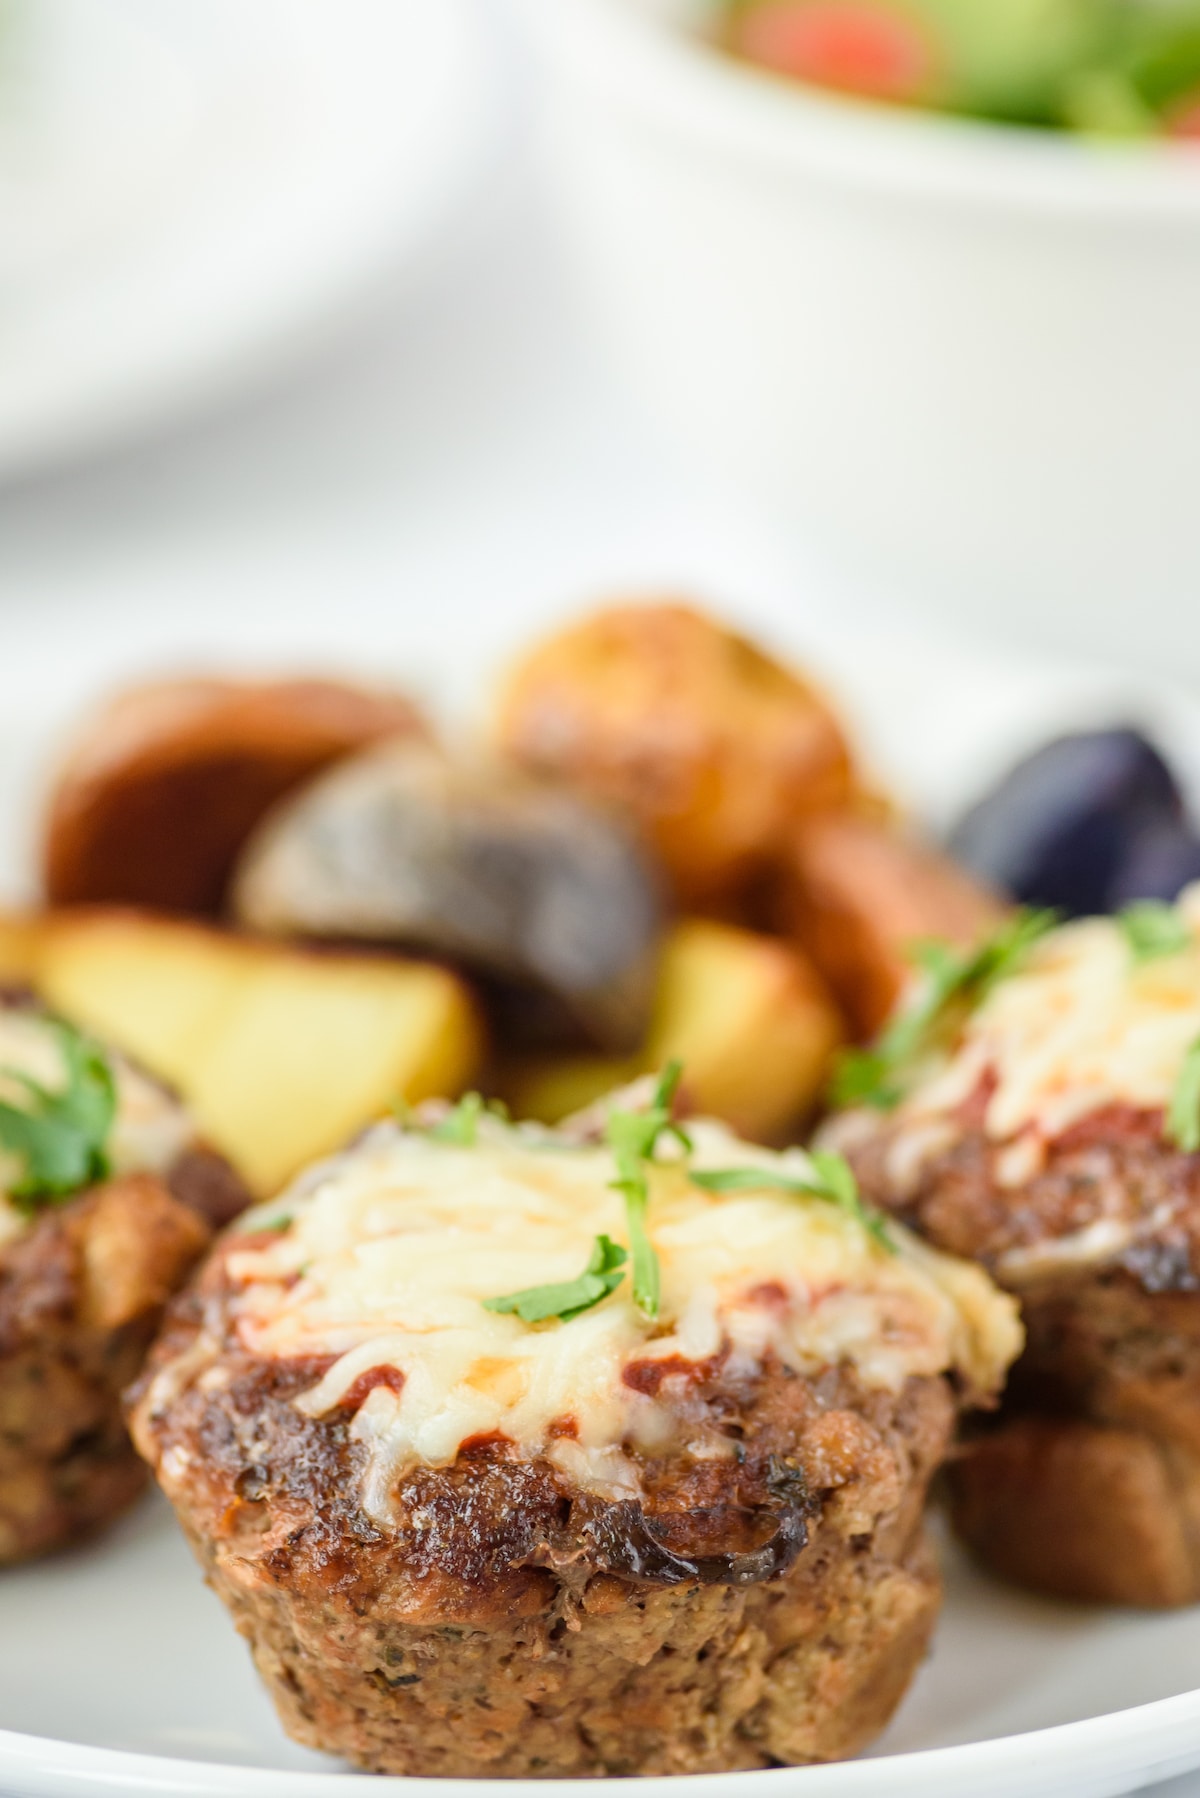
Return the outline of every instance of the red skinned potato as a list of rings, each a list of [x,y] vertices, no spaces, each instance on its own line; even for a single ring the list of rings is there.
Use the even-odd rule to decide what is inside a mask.
[[[661,861],[677,901],[686,907],[719,908],[738,898],[777,857],[796,815],[848,803],[857,785],[845,736],[829,705],[811,685],[743,638],[682,603],[613,606],[542,642],[512,670],[501,693],[494,730],[501,750],[534,772],[551,775],[621,808],[634,819]]]
[[[967,948],[996,926],[1004,914],[1003,903],[930,845],[871,819],[847,813],[806,819],[794,831],[779,900],[780,925],[805,949],[833,991],[859,1038],[872,1038],[888,1019],[911,972],[908,951],[919,940],[937,937]]]
[[[949,1482],[951,1513],[957,1533],[992,1572],[1021,1587],[1073,1601],[1159,1608],[1195,1603],[1200,1589],[1192,1522],[1200,1472],[1194,1455],[1178,1454],[1176,1444],[1135,1427],[1124,1428],[1077,1418],[1018,1414],[973,1441],[955,1464]]]
[[[52,904],[119,903],[206,915],[219,913],[236,854],[258,820],[278,799],[329,764],[380,738],[429,735],[424,720],[404,695],[319,680],[255,682],[205,678],[170,680],[132,688],[114,698],[81,734],[60,770],[49,805],[43,852],[45,890]]]

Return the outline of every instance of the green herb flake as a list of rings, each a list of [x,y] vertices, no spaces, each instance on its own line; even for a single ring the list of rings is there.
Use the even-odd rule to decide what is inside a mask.
[[[602,1233],[596,1237],[590,1257],[584,1270],[575,1280],[525,1289],[516,1293],[482,1301],[484,1308],[494,1313],[516,1314],[522,1322],[531,1325],[554,1319],[566,1321],[587,1311],[615,1291],[624,1278],[623,1269],[628,1258],[626,1250]]]
[[[1175,1145],[1186,1153],[1200,1153],[1200,1038],[1186,1052],[1167,1113],[1166,1134]]]
[[[477,1144],[479,1120],[485,1116],[492,1116],[503,1122],[509,1122],[509,1110],[502,1100],[484,1098],[479,1092],[472,1091],[463,1095],[445,1115],[426,1128],[426,1133],[432,1140],[469,1149]],[[417,1128],[410,1109],[400,1110],[401,1101],[393,1109],[399,1121],[408,1128]]]
[[[23,1106],[0,1101],[0,1146],[22,1159],[22,1171],[8,1193],[17,1207],[29,1215],[43,1205],[64,1199],[107,1176],[110,1170],[107,1145],[117,1108],[115,1080],[110,1066],[99,1046],[62,1020],[49,1019],[46,1026],[56,1036],[63,1058],[65,1082],[61,1089],[49,1089],[17,1068],[0,1068],[0,1074],[21,1087],[29,1100]]]
[[[465,1094],[446,1114],[429,1128],[428,1134],[433,1140],[462,1147],[472,1147],[476,1145],[479,1120],[484,1110],[484,1101],[479,1093],[473,1091]]]
[[[1194,940],[1191,932],[1175,906],[1157,901],[1147,900],[1130,904],[1118,914],[1117,922],[1124,935],[1135,965],[1181,953],[1192,946]]]
[[[893,1084],[891,1063],[885,1056],[873,1050],[849,1049],[839,1052],[835,1059],[829,1090],[830,1103],[838,1110],[863,1105],[883,1111],[894,1109],[901,1101],[903,1095],[898,1087]]]
[[[634,1303],[646,1318],[658,1318],[661,1285],[659,1263],[647,1230],[649,1195],[647,1165],[653,1161],[659,1141],[665,1136],[673,1136],[686,1151],[691,1151],[691,1140],[684,1129],[673,1120],[671,1109],[682,1072],[681,1063],[672,1060],[663,1071],[648,1106],[642,1111],[613,1110],[606,1121],[606,1138],[616,1161],[617,1179],[611,1183],[624,1197],[632,1265]]]
[[[1018,972],[1030,949],[1060,922],[1057,911],[1021,909],[1011,914],[993,935],[969,951],[958,950],[944,941],[933,939],[913,944],[908,957],[927,977],[913,1000],[897,1015],[870,1049],[845,1051],[836,1063],[830,1096],[834,1106],[865,1105],[884,1110],[893,1108],[903,1096],[896,1076],[931,1047],[954,1017],[979,1005],[1000,982]]]
[[[748,1167],[714,1170],[692,1170],[691,1177],[694,1183],[706,1190],[716,1193],[770,1189],[785,1191],[799,1196],[816,1198],[833,1204],[866,1230],[875,1242],[889,1253],[896,1254],[896,1248],[882,1216],[863,1202],[853,1170],[843,1157],[830,1151],[813,1151],[809,1157],[813,1172],[807,1177],[789,1173],[774,1167]]]

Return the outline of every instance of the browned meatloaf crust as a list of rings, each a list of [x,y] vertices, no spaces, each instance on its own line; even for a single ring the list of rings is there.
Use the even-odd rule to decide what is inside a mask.
[[[209,1242],[212,1224],[223,1222],[245,1199],[226,1162],[198,1147],[185,1152],[170,1170],[167,1183],[149,1174],[126,1174],[45,1211],[30,1228],[0,1250],[0,1565],[46,1552],[105,1523],[128,1505],[144,1486],[147,1476],[123,1425],[120,1394],[138,1372],[170,1294],[178,1288]]]
[[[1050,1144],[1041,1170],[1021,1186],[1003,1185],[997,1176],[1002,1147],[985,1140],[975,1104],[953,1146],[923,1163],[917,1180],[901,1192],[888,1169],[894,1133],[884,1122],[846,1146],[868,1198],[893,1210],[940,1248],[977,1258],[1021,1296],[1028,1340],[996,1417],[976,1426],[947,1479],[955,1524],[963,1539],[996,1573],[1038,1591],[1075,1599],[1155,1607],[1200,1601],[1200,1156],[1183,1153],[1165,1141],[1162,1113],[1115,1105],[1096,1110]],[[1112,1253],[1097,1262],[1054,1256],[1065,1239],[1097,1226],[1111,1231]]]
[[[939,1583],[922,1534],[922,1501],[951,1433],[956,1401],[945,1378],[912,1377],[898,1394],[866,1389],[846,1370],[804,1379],[775,1364],[739,1383],[721,1355],[706,1363],[634,1362],[625,1378],[652,1380],[685,1423],[718,1424],[736,1452],[723,1459],[692,1458],[685,1446],[639,1462],[644,1499],[605,1501],[579,1489],[546,1460],[521,1460],[503,1438],[469,1440],[448,1468],[414,1468],[401,1478],[394,1531],[383,1532],[358,1503],[364,1450],[347,1434],[351,1408],[313,1422],[288,1402],[321,1375],[327,1362],[255,1360],[238,1345],[226,1305],[220,1251],[195,1290],[177,1300],[134,1399],[133,1434],[178,1511],[211,1584],[230,1608],[291,1734],[373,1771],[433,1775],[580,1776],[695,1772],[834,1759],[853,1754],[882,1729],[922,1657],[938,1607]]]

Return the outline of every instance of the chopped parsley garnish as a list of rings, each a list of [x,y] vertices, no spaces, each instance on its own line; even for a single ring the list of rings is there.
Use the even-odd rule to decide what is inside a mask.
[[[602,1233],[596,1237],[587,1265],[582,1273],[574,1280],[525,1289],[515,1293],[482,1301],[484,1308],[494,1313],[515,1314],[526,1324],[536,1324],[553,1318],[566,1321],[592,1308],[616,1289],[624,1278],[623,1268],[628,1258],[626,1250]]]
[[[926,977],[913,1002],[902,1010],[870,1049],[845,1051],[838,1060],[831,1089],[832,1103],[841,1108],[856,1104],[887,1110],[899,1103],[903,1095],[896,1076],[932,1046],[953,1019],[980,1004],[1000,982],[1017,972],[1031,947],[1059,922],[1056,911],[1020,909],[1007,919],[993,935],[971,950],[962,951],[939,939],[913,944],[909,957]]]
[[[890,1057],[880,1050],[850,1048],[837,1053],[829,1088],[829,1102],[835,1109],[847,1109],[858,1106],[867,1106],[880,1111],[891,1110],[900,1103],[903,1095],[893,1079],[893,1063]]]
[[[612,1184],[624,1197],[632,1265],[634,1303],[644,1316],[653,1320],[658,1315],[660,1298],[660,1273],[658,1259],[645,1226],[650,1196],[646,1166],[653,1161],[657,1145],[663,1136],[673,1136],[687,1152],[692,1144],[685,1131],[673,1121],[671,1107],[683,1068],[674,1060],[663,1071],[649,1105],[641,1111],[614,1110],[608,1116],[605,1129],[606,1139],[613,1152],[618,1176]]]
[[[1174,1090],[1166,1117],[1166,1134],[1173,1143],[1186,1153],[1200,1152],[1200,1038],[1187,1051]]]
[[[1,1068],[0,1075],[22,1087],[29,1101],[22,1106],[0,1100],[0,1146],[21,1159],[23,1169],[8,1194],[21,1211],[32,1214],[39,1206],[62,1199],[107,1176],[109,1169],[107,1143],[116,1113],[116,1088],[111,1066],[98,1046],[64,1021],[49,1018],[45,1026],[56,1036],[63,1057],[65,1085],[52,1090],[17,1068]]]
[[[896,1251],[883,1217],[863,1202],[855,1176],[843,1157],[830,1151],[815,1151],[809,1156],[814,1171],[809,1178],[770,1167],[748,1167],[714,1170],[698,1170],[691,1173],[692,1182],[706,1190],[717,1193],[769,1189],[786,1191],[801,1196],[812,1197],[832,1203],[863,1227],[880,1246],[893,1255]]]
[[[433,1123],[423,1124],[417,1111],[402,1097],[392,1102],[392,1114],[403,1129],[421,1131],[432,1140],[469,1149],[477,1144],[479,1120],[487,1114],[507,1122],[509,1115],[507,1106],[499,1099],[486,1099],[475,1090],[465,1094],[439,1118]]]
[[[428,1134],[435,1140],[464,1147],[473,1147],[477,1139],[479,1120],[484,1110],[484,1102],[480,1093],[472,1091],[464,1094],[446,1114],[429,1128]]]
[[[1119,913],[1117,921],[1125,937],[1135,964],[1182,953],[1194,943],[1193,934],[1175,906],[1155,900],[1133,902]]]
[[[647,1169],[663,1136],[673,1136],[687,1152],[693,1146],[686,1132],[672,1117],[672,1105],[683,1067],[675,1060],[665,1068],[647,1106],[637,1111],[614,1108],[605,1121],[605,1138],[613,1154],[618,1174],[611,1186],[623,1194],[629,1240],[628,1252],[606,1235],[597,1236],[586,1268],[575,1280],[531,1288],[482,1302],[488,1311],[517,1314],[528,1325],[556,1318],[565,1321],[597,1305],[623,1282],[625,1262],[631,1261],[633,1299],[638,1309],[650,1320],[658,1316],[660,1293],[659,1262],[645,1226],[650,1196]],[[434,1131],[444,1140],[472,1143],[482,1100],[468,1109],[469,1137],[457,1123],[449,1133],[445,1131],[456,1113],[450,1113]],[[462,1113],[466,1100],[455,1109]]]
[[[514,1314],[529,1326],[553,1319],[566,1321],[592,1308],[621,1286],[629,1262],[634,1303],[646,1319],[657,1319],[660,1302],[660,1267],[648,1233],[649,1168],[664,1137],[673,1138],[688,1155],[693,1148],[690,1136],[673,1118],[672,1106],[683,1068],[674,1061],[665,1068],[647,1106],[639,1110],[613,1109],[606,1118],[605,1137],[616,1163],[617,1177],[610,1185],[624,1196],[629,1251],[604,1234],[596,1236],[587,1265],[578,1277],[484,1300],[484,1308],[494,1313]],[[820,1150],[809,1155],[810,1175],[791,1174],[766,1166],[688,1172],[695,1184],[715,1193],[768,1188],[816,1198],[835,1205],[865,1229],[889,1253],[897,1252],[882,1217],[863,1203],[853,1172],[842,1156]]]

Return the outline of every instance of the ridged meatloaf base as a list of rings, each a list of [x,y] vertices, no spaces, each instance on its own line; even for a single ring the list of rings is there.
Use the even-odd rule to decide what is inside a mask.
[[[858,1753],[884,1729],[923,1658],[939,1609],[940,1587],[935,1565],[919,1528],[898,1555],[819,1538],[785,1579],[742,1591],[727,1586],[646,1588],[599,1573],[577,1594],[562,1585],[526,1617],[435,1626],[407,1625],[397,1616],[355,1617],[338,1603],[310,1612],[261,1572],[197,1548],[255,1659],[289,1735],[309,1747],[333,1751],[370,1771],[401,1774],[526,1777],[673,1774],[837,1760]]]
[[[134,1435],[178,1513],[211,1584],[233,1614],[293,1738],[373,1771],[414,1775],[586,1776],[699,1772],[838,1759],[861,1750],[885,1725],[923,1655],[939,1605],[939,1583],[921,1531],[925,1491],[951,1436],[956,1400],[944,1378],[914,1378],[898,1393],[865,1389],[845,1370],[802,1378],[777,1365],[735,1379],[720,1358],[704,1365],[649,1363],[679,1418],[677,1446],[640,1463],[642,1500],[608,1501],[576,1486],[550,1461],[524,1459],[499,1437],[465,1443],[451,1467],[410,1469],[395,1485],[394,1527],[383,1527],[360,1508],[364,1450],[349,1434],[352,1408],[314,1422],[290,1402],[324,1371],[320,1364],[257,1361],[240,1349],[220,1295],[220,1252],[196,1289],[178,1302],[144,1376],[131,1418]],[[694,1458],[690,1446],[718,1423],[730,1453]]]

